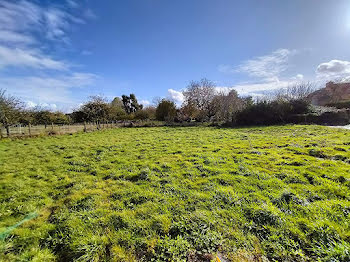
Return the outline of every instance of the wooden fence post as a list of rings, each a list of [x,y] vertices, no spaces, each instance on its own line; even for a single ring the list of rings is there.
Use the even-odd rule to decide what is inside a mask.
[[[31,136],[31,123],[29,123],[28,126],[29,136]]]
[[[86,123],[86,121],[84,121],[84,132],[87,132]]]

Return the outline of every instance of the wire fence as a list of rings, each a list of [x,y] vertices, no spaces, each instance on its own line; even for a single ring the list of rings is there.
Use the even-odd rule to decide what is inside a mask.
[[[0,138],[13,137],[35,136],[44,135],[53,135],[70,134],[83,131],[88,132],[109,128],[115,128],[136,126],[159,126],[164,125],[164,122],[158,121],[143,121],[119,121],[99,123],[85,123],[65,124],[67,125],[61,124],[39,125],[27,125],[19,124],[11,126],[7,130],[4,126],[0,126]]]
[[[2,126],[0,130],[2,139],[3,138],[8,137],[33,136],[49,134],[62,134],[79,132],[84,130],[84,124],[61,125],[52,124],[50,125],[34,125],[36,126],[28,125],[23,125],[19,124],[9,127],[8,130]],[[94,126],[86,124],[87,128],[89,128],[89,130],[96,129],[97,129],[96,125]]]

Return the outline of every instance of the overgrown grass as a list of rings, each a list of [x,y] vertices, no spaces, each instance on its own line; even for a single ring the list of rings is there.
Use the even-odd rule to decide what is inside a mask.
[[[202,127],[174,128],[170,127],[113,129],[99,132],[18,140],[0,140],[0,233],[24,219],[29,214],[37,212],[39,216],[18,226],[0,242],[0,256],[2,261],[187,261],[211,260],[210,254],[222,253],[232,261],[329,261],[350,261],[350,131],[316,126],[274,126],[272,127],[229,129]]]

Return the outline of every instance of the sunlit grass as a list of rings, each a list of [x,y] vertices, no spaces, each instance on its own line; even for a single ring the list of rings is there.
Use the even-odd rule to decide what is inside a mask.
[[[316,126],[285,126],[253,128],[225,129],[202,127],[123,128],[90,133],[28,139],[0,141],[0,232],[17,223],[34,211],[40,215],[13,230],[0,245],[0,256],[2,260],[67,261],[139,261],[182,261],[208,253],[214,254],[219,251],[235,261],[251,261],[264,257],[273,260],[303,261],[307,260],[350,261],[350,131]]]

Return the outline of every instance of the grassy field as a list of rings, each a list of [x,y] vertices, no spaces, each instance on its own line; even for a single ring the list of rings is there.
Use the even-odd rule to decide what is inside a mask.
[[[91,133],[82,133],[52,137],[0,141],[0,261],[211,261],[216,253],[230,261],[350,261],[350,131],[316,126],[283,126],[231,129],[203,127],[120,128]]]

